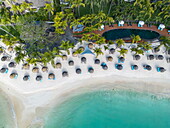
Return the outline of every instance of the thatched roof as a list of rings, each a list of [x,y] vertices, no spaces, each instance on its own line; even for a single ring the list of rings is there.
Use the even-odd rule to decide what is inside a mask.
[[[82,62],[86,63],[86,59],[87,58],[83,57],[81,58],[81,62]]]
[[[62,74],[63,77],[68,77],[68,72],[66,71],[65,70]]]
[[[23,63],[22,69],[29,69],[30,67],[31,66],[27,63],[25,63],[24,65]]]
[[[39,74],[36,78],[36,81],[41,81],[42,80],[42,76],[40,75]]]
[[[16,66],[16,63],[14,62],[10,62],[8,65],[8,67],[12,67],[11,68]]]
[[[132,65],[133,69],[134,70],[138,70],[138,66],[136,65]]]
[[[47,72],[48,71],[48,67],[44,66],[43,65],[42,70],[43,72]]]
[[[72,54],[73,57],[77,57],[78,55],[74,50]]]
[[[51,72],[48,76],[48,79],[55,79],[55,75],[52,73]]]
[[[144,68],[149,71],[153,69],[152,68],[150,65],[144,65]]]
[[[151,60],[155,59],[154,58],[154,55],[148,55],[148,59]]]
[[[103,65],[102,67],[105,71],[106,69],[107,71],[108,67],[107,65]]]
[[[158,55],[157,58],[159,60],[163,60],[164,59],[163,55]]]
[[[11,79],[17,78],[18,74],[16,73],[11,73],[10,76]]]
[[[95,64],[100,64],[100,60],[99,59],[95,59]]]
[[[73,66],[74,65],[74,61],[72,60],[71,60],[68,62],[69,66]]]
[[[14,50],[13,47],[9,46],[11,47],[8,47],[8,51],[11,52]]]
[[[116,64],[116,69],[121,70],[123,69],[123,66],[120,64]]]
[[[113,61],[113,57],[109,56],[107,57],[107,61]]]
[[[134,58],[135,60],[139,60],[141,58],[140,55],[134,55]]]
[[[59,62],[56,63],[56,68],[61,68],[62,66],[63,65]]]
[[[115,53],[115,49],[113,48],[112,47],[109,51],[110,54],[114,54]]]
[[[62,58],[63,60],[67,60],[67,55],[63,55]]]
[[[163,67],[158,67],[158,71],[161,72],[165,72],[167,70]]]
[[[77,68],[76,71],[77,74],[81,74],[81,69],[79,68]]]
[[[30,77],[29,75],[25,75],[23,78],[24,81],[28,81]]]
[[[159,52],[161,50],[158,48],[154,48],[153,51],[155,53]]]
[[[1,59],[1,61],[6,61],[8,57],[7,56],[3,56]]]
[[[0,71],[1,73],[5,73],[8,69],[9,68],[1,68]]]
[[[89,69],[88,67],[88,72],[91,73],[95,72],[94,71],[94,70],[91,66]]]
[[[119,57],[119,60],[122,62],[126,61],[125,60],[125,58],[123,57]]]
[[[38,67],[34,67],[32,70],[33,73],[38,73],[39,72],[39,68]]]
[[[93,49],[94,46],[93,43],[89,43],[88,46],[90,49]]]

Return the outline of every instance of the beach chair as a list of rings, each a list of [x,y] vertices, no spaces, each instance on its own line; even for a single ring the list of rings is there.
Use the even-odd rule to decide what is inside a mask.
[[[170,30],[168,30],[168,34],[170,34]]]

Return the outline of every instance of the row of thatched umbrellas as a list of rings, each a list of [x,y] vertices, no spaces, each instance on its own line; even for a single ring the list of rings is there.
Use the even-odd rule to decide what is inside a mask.
[[[121,64],[115,64],[115,68],[118,70],[122,70],[123,69],[123,65]],[[55,80],[55,74],[53,73],[49,73],[48,78],[50,80]],[[143,65],[143,68],[146,70],[151,71],[152,69],[153,68],[149,65]],[[16,79],[18,76],[18,74],[16,73],[11,73],[10,76],[11,79]],[[102,66],[103,70],[107,70],[108,68],[107,64],[103,62],[102,64],[101,62],[101,68]],[[157,71],[160,72],[164,72],[167,70],[163,67],[157,67]],[[2,73],[6,73],[8,72],[8,68],[1,68],[0,71]],[[29,75],[25,75],[23,78],[24,82],[25,81],[29,80],[30,76]],[[136,65],[131,65],[131,69],[134,70],[138,70],[138,66]],[[68,73],[67,71],[63,71],[62,74],[63,77],[68,77]],[[36,78],[36,81],[40,81],[42,80],[42,76],[40,75],[39,74]],[[93,67],[89,67],[88,70],[89,73],[93,73],[94,71]],[[77,68],[76,71],[77,74],[81,74],[81,72],[82,72],[80,68]],[[96,61],[98,61],[97,59]]]

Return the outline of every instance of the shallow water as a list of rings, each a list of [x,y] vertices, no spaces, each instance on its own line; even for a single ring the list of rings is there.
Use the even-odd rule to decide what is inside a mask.
[[[7,99],[4,95],[4,93],[3,95],[0,91],[0,128],[15,128],[14,118],[13,115],[12,110],[9,103]]]
[[[170,128],[170,99],[164,98],[159,98],[153,95],[149,94],[140,93],[127,91],[95,91],[97,92],[92,92],[79,95],[72,98],[66,101],[52,110],[48,115],[46,119],[44,128]]]

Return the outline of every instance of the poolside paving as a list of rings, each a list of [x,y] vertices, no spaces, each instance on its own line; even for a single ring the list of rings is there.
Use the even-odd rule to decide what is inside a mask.
[[[160,35],[165,36],[170,36],[170,34],[168,34],[168,29],[163,29],[163,31],[159,30],[158,31],[158,27],[153,25],[151,26],[153,27],[148,27],[146,24],[142,27],[138,27],[137,24],[132,24],[132,26],[128,26],[127,24],[124,24],[124,26],[118,26],[118,24],[114,24],[114,27],[110,27],[109,25],[105,25],[104,30],[100,30],[102,31],[98,30],[92,32],[98,34],[102,35],[104,32],[115,29],[122,29],[120,28],[124,29],[128,28],[126,29],[142,29],[155,31],[159,33]],[[83,35],[73,35],[76,37],[80,37]],[[77,33],[76,31],[75,33]]]
[[[164,29],[163,31],[159,30],[158,31],[158,27],[153,25],[151,26],[153,27],[148,27],[146,24],[142,27],[138,27],[137,24],[132,24],[132,26],[128,26],[127,24],[124,24],[124,26],[118,26],[118,24],[114,24],[114,27],[111,27],[107,25],[103,28],[105,29],[100,31],[99,30],[95,31],[93,31],[94,33],[102,35],[104,32],[115,29],[127,28],[131,29],[129,28],[134,29],[142,29],[155,31],[159,33],[163,36],[170,36],[170,34],[168,34],[168,29]]]

